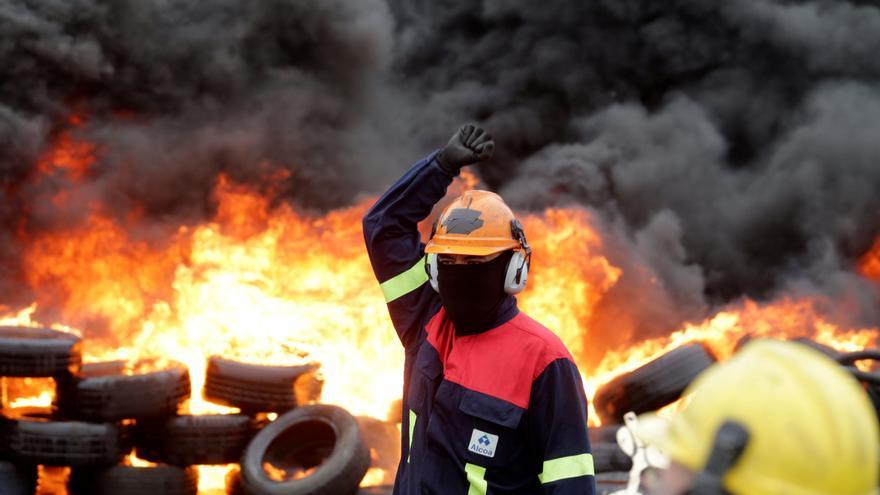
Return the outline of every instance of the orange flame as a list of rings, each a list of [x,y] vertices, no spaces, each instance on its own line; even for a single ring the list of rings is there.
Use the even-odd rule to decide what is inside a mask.
[[[878,237],[871,249],[861,258],[859,265],[860,272],[865,276],[875,281],[880,282],[880,237]]]
[[[31,238],[24,262],[27,286],[37,295],[34,305],[2,317],[0,323],[28,325],[59,322],[82,330],[87,361],[150,358],[181,361],[190,367],[194,395],[189,408],[195,413],[233,411],[204,401],[201,395],[207,356],[216,355],[258,363],[321,362],[326,381],[322,401],[344,406],[355,414],[384,418],[391,403],[401,397],[403,356],[364,248],[360,221],[372,199],[316,217],[304,215],[286,203],[272,208],[266,196],[221,177],[216,184],[217,215],[195,228],[181,227],[163,239],[134,237],[119,221],[94,207],[85,224]],[[693,340],[705,341],[722,357],[729,356],[740,336],[781,337],[808,335],[837,348],[856,348],[877,344],[877,329],[839,328],[821,317],[815,300],[780,300],[762,304],[747,300],[724,309],[702,322],[689,324],[667,336],[587,355],[587,347],[610,329],[587,327],[596,307],[623,274],[604,255],[605,246],[596,220],[588,210],[564,207],[522,217],[535,252],[528,290],[519,298],[522,309],[558,333],[579,363],[590,396],[611,377],[636,367],[664,351]],[[74,179],[86,174],[95,158],[95,148],[62,136],[41,163],[44,174],[61,167]],[[221,490],[229,466],[200,468],[200,493]],[[880,242],[872,259],[862,263],[862,271],[880,277]],[[475,187],[477,179],[470,174],[452,190]],[[387,473],[373,470],[368,481],[387,479]]]
[[[37,163],[37,170],[44,175],[56,172],[61,172],[70,180],[77,181],[87,174],[96,157],[96,148],[94,144],[74,137],[72,131],[83,126],[85,121],[82,116],[74,114],[67,119],[70,128],[63,130],[55,136],[53,144],[39,159]]]

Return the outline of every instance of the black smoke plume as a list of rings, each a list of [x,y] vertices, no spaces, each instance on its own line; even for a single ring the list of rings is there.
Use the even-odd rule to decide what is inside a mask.
[[[212,193],[219,175],[256,187],[271,187],[278,200],[291,200],[304,209],[324,209],[348,204],[386,166],[376,153],[365,153],[363,147],[377,141],[363,115],[370,112],[379,73],[388,62],[390,35],[388,7],[383,1],[310,0],[245,2],[237,0],[184,1],[170,0],[6,0],[0,3],[0,176],[0,305],[26,302],[30,295],[22,292],[20,254],[35,233],[77,225],[96,203],[136,234],[165,224],[172,232],[178,225],[197,223],[213,211]],[[36,173],[38,159],[62,131],[96,145],[100,153],[84,180],[74,183],[63,174]],[[71,191],[64,208],[53,207],[52,197],[60,190]],[[72,115],[85,123],[72,129],[66,124]],[[141,220],[134,226],[128,220],[134,212]]]
[[[659,2],[644,0],[430,2],[401,0],[391,3],[399,20],[396,64],[403,80],[419,89],[432,115],[448,112],[480,120],[498,138],[497,159],[481,168],[483,178],[520,209],[579,204],[601,211],[617,241],[608,255],[620,265],[645,261],[663,283],[658,297],[645,298],[647,283],[627,270],[596,315],[611,330],[618,319],[622,333],[655,334],[673,329],[684,319],[700,318],[706,310],[747,295],[760,300],[785,293],[820,294],[846,301],[858,324],[880,324],[877,289],[854,272],[855,259],[868,249],[880,231],[880,84],[880,8],[873,2],[756,0]]]
[[[623,334],[656,335],[743,296],[766,300],[782,293],[818,294],[851,302],[847,316],[860,325],[880,325],[877,287],[856,274],[854,263],[880,233],[880,57],[880,8],[868,0],[674,0],[663,2],[644,0],[486,0],[475,2],[416,0],[204,0],[4,0],[0,10],[0,304],[24,303],[19,258],[30,234],[77,224],[82,212],[52,208],[51,195],[72,185],[62,174],[38,174],[35,163],[72,114],[82,115],[86,124],[71,131],[100,147],[99,160],[72,192],[74,204],[99,203],[121,220],[138,211],[136,231],[198,223],[214,209],[211,194],[219,174],[271,192],[274,199],[321,212],[382,189],[417,156],[443,144],[459,122],[472,119],[488,128],[498,143],[495,159],[480,168],[481,177],[520,210],[576,204],[599,212],[607,231],[607,254],[617,266],[649,266],[649,276],[630,269],[601,305],[595,319],[606,329],[623,320]]]

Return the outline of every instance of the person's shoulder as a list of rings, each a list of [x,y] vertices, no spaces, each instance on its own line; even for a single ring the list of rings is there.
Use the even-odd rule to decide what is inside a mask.
[[[562,342],[553,332],[520,311],[516,316],[497,328],[484,333],[456,339],[445,341],[441,338],[429,338],[430,343],[444,356],[448,356],[448,360],[444,361],[444,375],[446,379],[467,388],[513,404],[524,409],[528,409],[531,398],[531,391],[538,377],[553,363],[562,360],[574,365],[571,355]]]
[[[536,377],[548,365],[552,362],[559,359],[566,359],[573,362],[572,355],[559,337],[552,331],[523,312],[519,314],[508,322],[510,326],[518,331],[522,348],[537,356]]]

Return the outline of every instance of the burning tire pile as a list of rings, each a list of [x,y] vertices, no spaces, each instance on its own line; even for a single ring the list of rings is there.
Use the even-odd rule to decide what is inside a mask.
[[[274,366],[247,364],[217,357],[208,359],[204,390],[206,400],[241,410],[237,413],[202,415],[180,414],[192,391],[189,372],[183,365],[171,363],[156,369],[155,363],[115,361],[83,364],[80,337],[48,328],[0,327],[0,377],[54,378],[56,386],[53,407],[4,407],[0,412],[0,493],[7,495],[33,494],[37,490],[38,466],[60,466],[70,468],[67,490],[70,495],[197,495],[198,471],[194,466],[239,464],[227,477],[227,493],[241,495],[354,495],[372,460],[363,435],[365,430],[351,414],[336,406],[313,403],[321,394],[321,381],[316,376],[318,365]],[[606,494],[626,486],[633,461],[617,443],[624,414],[656,411],[678,400],[691,382],[717,360],[707,346],[697,342],[679,347],[629,372],[618,376],[597,389],[593,403],[603,426],[590,429],[598,493]],[[880,349],[843,353],[809,340],[801,341],[833,358],[860,380],[875,407],[880,413],[880,374],[856,367],[856,362],[880,360]],[[128,457],[134,452],[143,465],[134,466]],[[278,416],[270,422],[268,412]]]
[[[716,362],[716,358],[708,348],[700,343],[689,343],[666,353],[634,370],[616,377],[597,390],[593,403],[603,426],[590,428],[590,433],[598,495],[606,495],[625,488],[629,480],[629,472],[633,465],[633,461],[618,444],[618,431],[623,425],[625,414],[630,411],[639,414],[658,410],[679,400],[685,390],[696,377]],[[865,372],[854,366],[857,361],[880,361],[880,349],[870,349],[854,352],[844,353],[807,339],[796,339],[836,360],[862,382],[869,397],[880,417],[880,372]]]
[[[208,400],[242,410],[235,414],[190,415],[177,413],[192,394],[189,372],[183,365],[169,364],[155,371],[150,363],[111,362],[82,364],[81,340],[72,334],[45,328],[0,327],[0,377],[54,378],[57,387],[53,407],[4,407],[0,413],[0,493],[7,495],[33,494],[37,488],[37,465],[70,467],[68,490],[71,495],[195,495],[198,491],[198,472],[194,466],[240,464],[240,472],[229,475],[227,492],[250,495],[326,495],[355,494],[371,460],[357,421],[346,410],[332,405],[309,404],[320,396],[321,382],[316,377],[317,365],[293,366],[269,366],[246,364],[215,357],[209,359],[204,393]],[[132,466],[126,459],[133,452],[150,466]],[[271,422],[266,413],[279,415]]]

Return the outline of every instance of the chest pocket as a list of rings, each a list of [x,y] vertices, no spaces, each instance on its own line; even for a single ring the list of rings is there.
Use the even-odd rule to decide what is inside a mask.
[[[467,437],[467,451],[464,455],[468,462],[482,466],[509,466],[524,454],[525,446],[525,437],[520,426],[524,410],[508,402],[471,390],[465,390],[459,405],[459,411],[464,414],[465,421],[469,424],[464,432]]]
[[[441,378],[443,370],[438,354],[434,348],[425,342],[418,351],[414,367],[416,371],[412,374],[409,393],[409,406],[411,410],[420,415],[429,413],[431,402]]]

